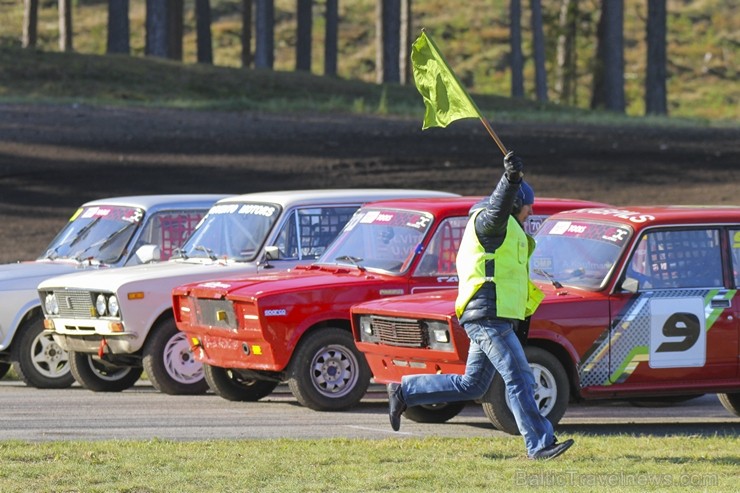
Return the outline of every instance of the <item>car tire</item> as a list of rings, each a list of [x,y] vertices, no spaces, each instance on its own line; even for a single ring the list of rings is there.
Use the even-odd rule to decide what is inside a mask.
[[[168,319],[161,322],[154,327],[144,348],[143,366],[153,386],[161,392],[171,395],[187,395],[204,394],[208,389],[208,385],[204,377],[202,363],[196,360],[185,333],[178,330],[174,319]]]
[[[348,409],[358,404],[365,394],[370,382],[371,372],[364,356],[356,347],[350,331],[337,328],[320,328],[304,337],[295,352],[290,366],[288,384],[291,391],[301,405],[317,411],[336,411]]]
[[[566,411],[569,399],[569,381],[566,373],[562,365],[554,355],[540,348],[529,346],[525,348],[525,353],[534,373],[536,385],[535,398],[542,413],[555,427]],[[496,373],[489,389],[482,399],[482,405],[484,412],[493,425],[498,429],[512,435],[520,434],[514,417],[509,407],[505,384],[500,375]]]
[[[12,365],[19,378],[28,386],[45,389],[69,388],[74,382],[74,377],[71,373],[68,353],[55,342],[52,336],[44,333],[43,318],[37,315],[32,317],[20,326],[13,345],[13,361]]]
[[[208,385],[216,394],[225,399],[230,401],[253,402],[257,401],[271,394],[278,384],[278,382],[245,378],[241,377],[238,372],[230,369],[203,364],[205,379]]]
[[[740,416],[740,393],[719,393],[718,396],[720,402],[726,410],[735,415]]]
[[[143,371],[142,367],[121,366],[117,366],[101,360],[96,356],[90,354],[75,352],[69,352],[71,372],[74,376],[75,380],[86,389],[96,392],[120,392],[133,386],[139,379]]]
[[[425,405],[413,406],[405,409],[403,416],[411,420],[420,423],[443,423],[448,421],[456,416],[465,408],[467,401],[461,401],[459,402],[453,402]]]

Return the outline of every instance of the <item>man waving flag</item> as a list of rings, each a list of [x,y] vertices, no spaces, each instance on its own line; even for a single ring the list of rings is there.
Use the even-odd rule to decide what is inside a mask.
[[[415,84],[423,98],[426,110],[422,129],[433,127],[445,127],[454,121],[466,118],[476,118],[480,119],[505,156],[508,152],[472,99],[465,90],[430,36],[423,30],[421,34],[412,45],[411,59]]]

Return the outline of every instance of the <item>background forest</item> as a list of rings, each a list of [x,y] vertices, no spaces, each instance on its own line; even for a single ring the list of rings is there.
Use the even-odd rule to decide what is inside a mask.
[[[736,63],[740,41],[740,6],[736,0],[667,0],[667,109],[670,116],[736,121],[740,115],[740,93]],[[474,94],[511,95],[511,56],[508,0],[467,0],[461,3],[438,0],[412,0],[412,38],[424,27],[433,35],[461,80]],[[577,5],[575,48],[572,64],[575,69],[573,89],[566,94],[559,83],[558,44],[562,31],[560,19],[563,0],[542,0],[542,12],[548,101],[588,108],[591,100],[597,29],[601,5],[600,0],[578,0]],[[337,75],[341,78],[373,82],[377,81],[376,0],[338,0]],[[646,34],[647,0],[624,0],[624,84],[626,113],[630,115],[645,115]],[[243,0],[210,0],[213,63],[218,66],[242,68],[242,8]],[[105,54],[107,40],[108,0],[72,0],[72,30],[74,51],[81,54]],[[297,0],[274,0],[274,70],[291,71],[296,69]],[[23,0],[0,0],[0,48],[14,50],[21,46],[23,19]],[[48,52],[59,51],[58,0],[39,0],[38,49]],[[522,0],[522,46],[524,58],[524,97],[536,100],[530,2]],[[313,0],[310,72],[323,75],[326,0]],[[145,56],[146,0],[129,0],[130,52],[135,58]],[[196,63],[196,0],[184,0],[182,60],[186,65]],[[255,35],[251,39],[253,53]]]

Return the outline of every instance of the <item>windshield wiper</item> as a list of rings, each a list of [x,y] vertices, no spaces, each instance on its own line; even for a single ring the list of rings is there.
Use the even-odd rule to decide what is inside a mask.
[[[194,250],[200,250],[206,253],[210,260],[217,260],[218,257],[213,253],[213,250],[208,248],[203,245],[198,245],[194,247]]]
[[[86,237],[90,230],[100,221],[101,217],[99,216],[85,226],[78,232],[76,237],[70,242],[68,246],[71,247],[75,245],[85,237]]]
[[[347,261],[356,266],[359,270],[363,271],[367,270],[359,263],[365,259],[346,255],[343,256],[335,257],[335,261]]]
[[[99,250],[101,250],[108,246],[116,238],[124,232],[128,230],[132,226],[136,224],[132,222],[127,224],[122,228],[110,234],[99,246]]]
[[[554,279],[552,275],[541,269],[534,269],[533,272],[549,280],[555,288],[559,289],[563,287],[561,283]]]
[[[187,260],[188,258],[187,254],[186,254],[184,249],[179,247],[177,247],[173,249],[172,254],[170,258],[181,258]]]

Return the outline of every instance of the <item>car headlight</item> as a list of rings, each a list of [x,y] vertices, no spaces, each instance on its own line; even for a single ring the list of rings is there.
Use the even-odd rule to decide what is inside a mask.
[[[47,314],[51,315],[55,315],[59,313],[59,308],[56,297],[53,293],[48,293],[45,298],[45,309]]]
[[[116,296],[112,295],[108,300],[108,311],[110,316],[115,317],[119,315],[119,309],[120,309],[118,301]]]
[[[453,351],[453,347],[450,334],[450,327],[446,322],[427,320],[423,322],[427,332],[430,350],[431,349],[446,351]]]
[[[98,316],[105,316],[107,311],[107,301],[105,295],[101,294],[99,294],[96,299],[95,307],[96,307],[97,312]]]
[[[372,316],[361,316],[359,320],[360,332],[360,337],[362,341],[367,342],[379,342],[380,338],[375,334],[372,324]]]

